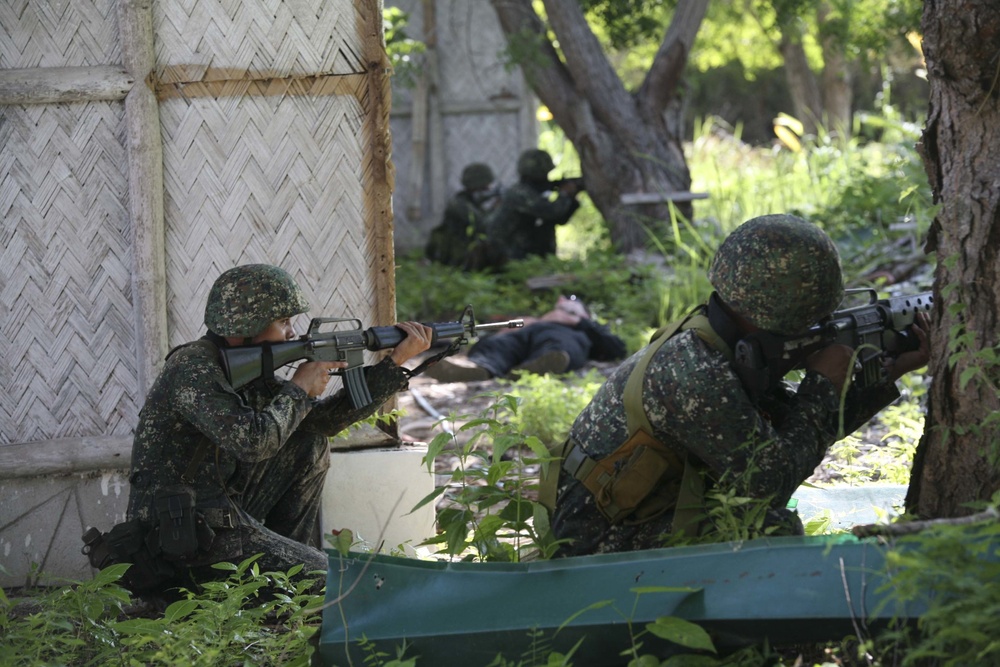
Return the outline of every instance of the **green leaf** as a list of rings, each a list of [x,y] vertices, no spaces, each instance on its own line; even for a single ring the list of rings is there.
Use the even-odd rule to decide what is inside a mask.
[[[628,589],[632,592],[637,594],[654,593],[692,593],[701,591],[703,588],[658,586],[646,586],[642,587],[635,587]]]
[[[716,652],[715,648],[708,633],[698,625],[676,617],[659,617],[653,622],[646,625],[646,629],[653,635],[688,648]]]
[[[198,601],[194,600],[180,600],[169,605],[164,612],[164,616],[165,620],[172,623],[187,617],[197,609],[199,605]]]
[[[122,563],[109,566],[100,571],[91,582],[97,586],[102,587],[106,585],[119,580],[132,565],[129,563]]]
[[[354,543],[354,538],[353,531],[345,528],[339,531],[333,531],[326,539],[331,545],[342,557],[346,557]]]
[[[979,367],[972,366],[964,369],[960,376],[960,390],[964,391],[968,382],[980,371]]]
[[[411,509],[410,513],[414,512],[440,496],[446,491],[447,487],[443,486],[438,486],[431,493],[427,495],[422,499]]]

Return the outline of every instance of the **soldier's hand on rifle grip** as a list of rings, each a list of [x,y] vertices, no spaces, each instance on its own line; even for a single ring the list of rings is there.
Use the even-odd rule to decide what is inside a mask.
[[[926,312],[920,312],[915,315],[914,321],[910,328],[917,338],[919,345],[918,349],[902,353],[894,359],[889,360],[888,376],[891,381],[895,381],[907,373],[926,366],[930,356],[929,336],[930,326],[930,318]]]
[[[330,371],[343,369],[347,367],[347,362],[339,361],[316,361],[312,362],[305,362],[299,365],[290,380],[305,391],[312,398],[318,397],[325,391],[330,380]]]
[[[842,344],[832,344],[808,356],[805,365],[806,370],[816,372],[831,380],[839,394],[842,390],[845,383],[853,371],[852,356],[853,352],[850,347]]]
[[[397,366],[401,366],[405,362],[430,348],[433,337],[433,329],[418,322],[402,322],[394,325],[408,334],[393,350],[390,357]]]

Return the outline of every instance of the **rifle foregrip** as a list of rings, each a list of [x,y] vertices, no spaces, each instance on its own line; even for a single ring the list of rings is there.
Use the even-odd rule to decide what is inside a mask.
[[[396,326],[380,326],[370,328],[365,332],[366,348],[371,351],[393,348],[400,344],[407,335],[404,331]],[[435,343],[440,339],[452,338],[464,335],[467,327],[461,322],[455,321],[453,322],[431,323],[424,324],[432,329],[432,337],[431,344]]]

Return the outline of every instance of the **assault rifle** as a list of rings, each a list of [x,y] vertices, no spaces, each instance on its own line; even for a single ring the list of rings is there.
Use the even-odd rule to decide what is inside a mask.
[[[887,371],[883,363],[886,357],[893,357],[919,347],[919,341],[910,328],[917,313],[930,311],[933,305],[933,296],[930,292],[879,300],[874,289],[861,288],[848,290],[848,294],[868,293],[868,304],[837,311],[802,334],[785,336],[759,331],[746,336],[737,343],[734,350],[734,367],[752,397],[756,397],[781,380],[788,371],[803,367],[804,360],[812,353],[834,343],[844,344],[857,351],[857,361],[853,382],[863,389],[887,382]]]
[[[400,344],[407,334],[396,326],[379,326],[362,329],[360,320],[352,318],[313,318],[306,334],[292,341],[220,348],[220,355],[225,374],[234,389],[239,389],[259,377],[273,377],[275,369],[297,361],[347,361],[348,367],[330,374],[342,376],[352,405],[356,410],[368,405],[373,401],[363,373],[364,352],[390,349]],[[446,339],[453,339],[448,348],[407,373],[416,375],[427,366],[456,351],[460,345],[468,343],[468,336],[476,337],[479,331],[523,327],[523,320],[519,319],[501,322],[476,324],[471,304],[467,307],[458,321],[426,324],[433,330],[432,343]],[[333,325],[335,330],[321,331],[325,325]],[[348,322],[351,329],[336,329]]]
[[[549,181],[549,185],[555,190],[562,192],[568,190],[572,195],[587,190],[582,176],[577,177],[570,177]]]

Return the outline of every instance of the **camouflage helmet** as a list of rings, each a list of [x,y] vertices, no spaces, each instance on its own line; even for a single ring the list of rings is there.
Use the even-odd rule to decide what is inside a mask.
[[[709,280],[722,300],[758,328],[781,334],[799,333],[835,310],[843,298],[844,290],[839,254],[832,240],[817,226],[791,215],[766,215],[746,221],[727,237],[717,251],[708,273]]]
[[[214,282],[207,300],[205,312],[205,323],[210,331],[221,336],[249,338],[261,333],[274,321],[305,312],[309,309],[308,301],[290,274],[278,267],[264,264],[249,264],[235,267],[224,272]]]
[[[461,176],[461,182],[464,188],[469,190],[486,188],[496,179],[492,170],[488,165],[481,163],[473,163],[466,166],[463,170]]]
[[[547,180],[548,173],[554,169],[554,164],[549,153],[540,149],[529,149],[520,154],[517,164],[517,170],[520,176],[533,180],[539,181],[543,181]]]

